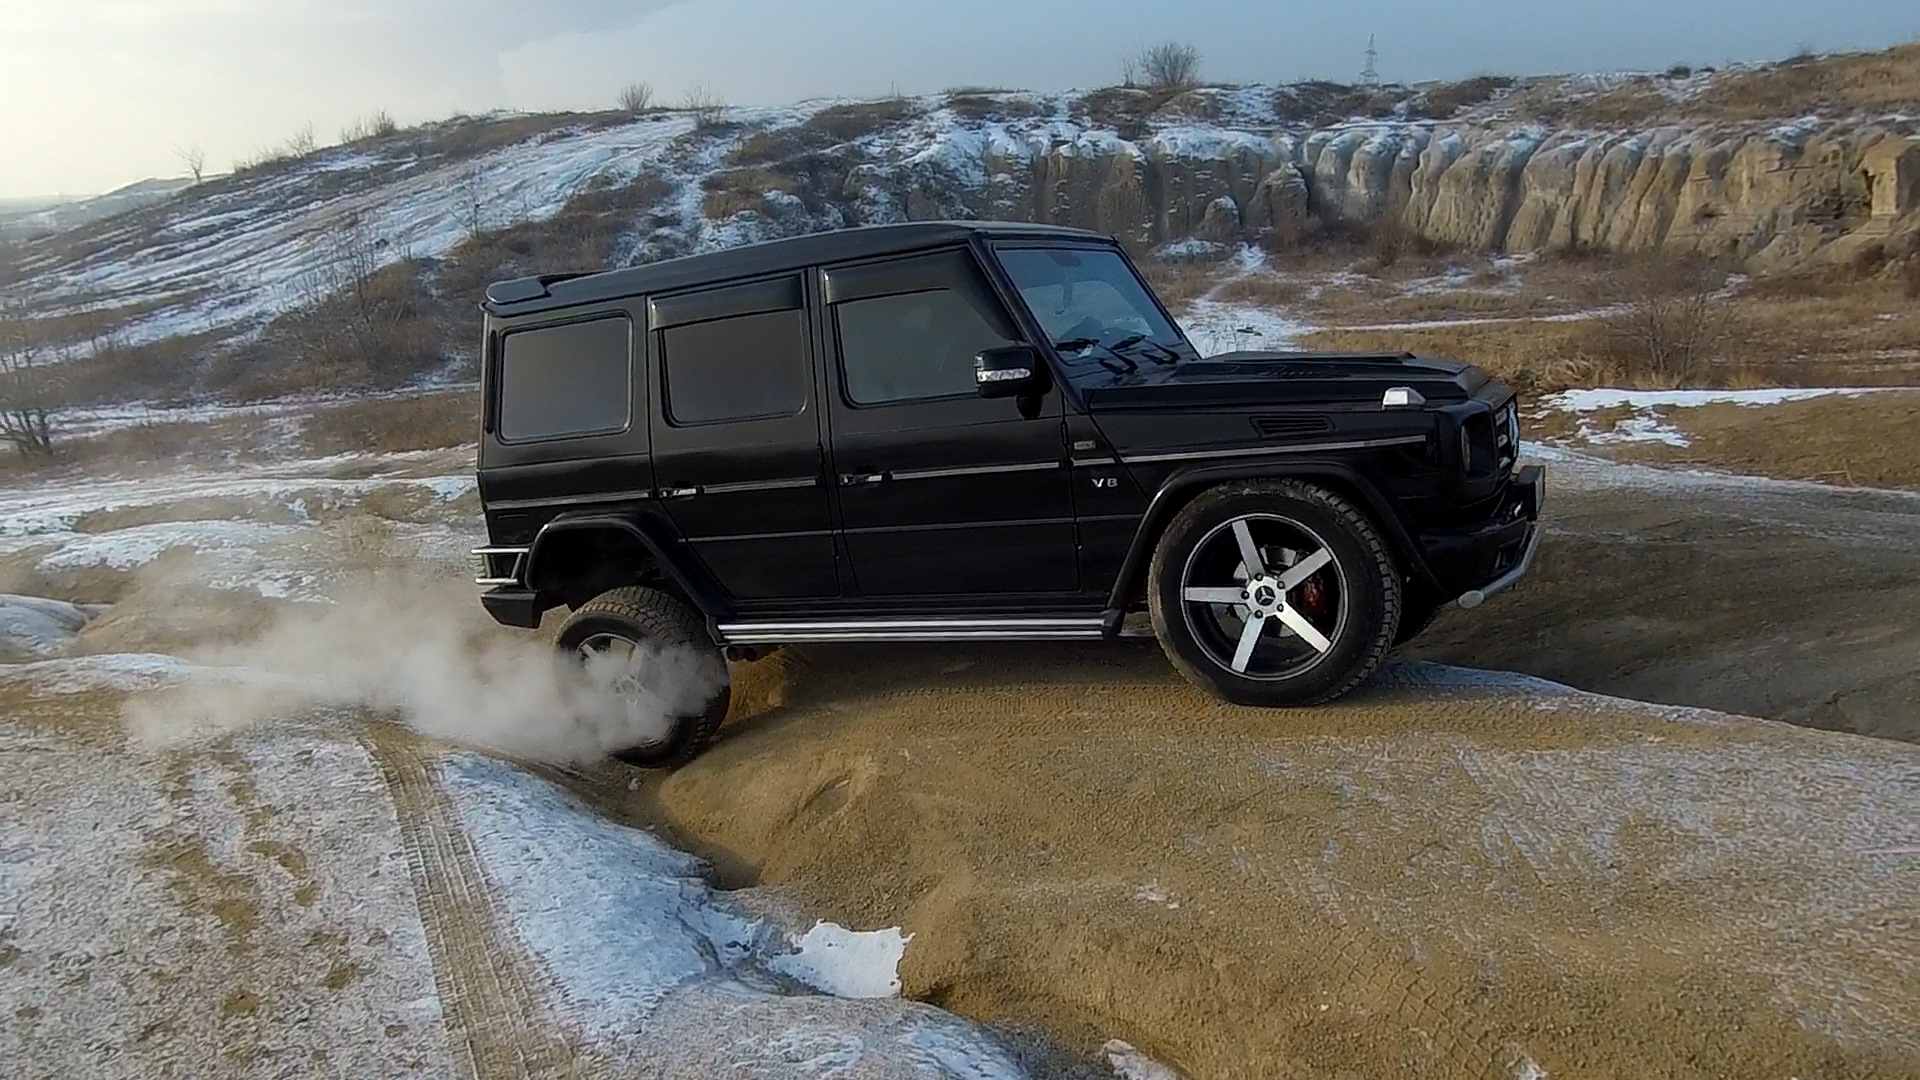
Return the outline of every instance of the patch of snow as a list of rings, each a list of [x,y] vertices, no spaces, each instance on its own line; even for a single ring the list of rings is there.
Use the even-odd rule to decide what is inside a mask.
[[[1833,388],[1769,388],[1738,390],[1646,390],[1603,388],[1569,390],[1545,396],[1538,403],[1545,408],[1580,413],[1625,406],[1637,409],[1664,407],[1697,407],[1715,404],[1730,404],[1752,407],[1772,405],[1829,396],[1854,396],[1911,388],[1891,387],[1837,387]]]
[[[1009,1050],[986,1029],[918,1003],[803,993],[780,976],[783,965],[854,990],[874,990],[884,967],[888,983],[907,940],[895,930],[864,936],[818,926],[801,938],[797,955],[771,925],[747,917],[729,897],[706,884],[703,863],[650,835],[596,816],[544,781],[494,759],[460,753],[447,759],[440,776],[512,931],[558,987],[562,1016],[600,1040],[631,1039],[664,1047],[664,1057],[690,1062],[716,1045],[783,1067],[765,1075],[833,1077],[863,1064],[884,1075],[1018,1080],[1026,1075]],[[730,1018],[722,1031],[711,1023],[716,1007]]]
[[[0,665],[0,679],[30,681],[43,693],[70,694],[102,689],[128,693],[142,692],[181,681],[194,671],[193,666],[180,658],[159,654],[118,653],[49,660],[17,665]]]
[[[62,601],[36,597],[0,594],[0,656],[23,656],[38,660],[49,659],[58,655],[88,621],[88,613],[75,605]]]
[[[1283,350],[1294,347],[1300,336],[1314,329],[1312,325],[1277,309],[1223,302],[1204,298],[1194,302],[1179,321],[1188,338],[1204,356],[1244,350]]]
[[[897,968],[913,935],[902,935],[900,928],[864,932],[851,930],[823,920],[792,942],[797,952],[772,958],[768,966],[834,997],[873,998],[897,997],[902,987]]]
[[[1124,1041],[1114,1039],[1106,1042],[1101,1050],[1117,1080],[1183,1080],[1181,1074],[1154,1060]]]
[[[219,551],[243,558],[257,548],[293,534],[295,527],[247,521],[210,520],[153,523],[94,535],[76,535],[38,561],[42,570],[67,570],[98,566],[124,571],[149,563],[168,550],[184,546],[199,551]]]
[[[1193,237],[1163,245],[1151,252],[1152,258],[1168,261],[1200,260],[1215,258],[1227,253],[1229,249],[1226,245]]]

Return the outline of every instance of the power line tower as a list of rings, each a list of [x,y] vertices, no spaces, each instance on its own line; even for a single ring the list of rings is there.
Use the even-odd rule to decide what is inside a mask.
[[[1375,36],[1370,33],[1368,47],[1365,52],[1366,64],[1358,79],[1358,85],[1376,89],[1381,83],[1380,77],[1377,71],[1376,64],[1378,54],[1375,45]]]

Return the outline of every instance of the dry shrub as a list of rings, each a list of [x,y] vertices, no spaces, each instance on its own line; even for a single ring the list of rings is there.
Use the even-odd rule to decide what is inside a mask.
[[[385,109],[380,109],[369,115],[357,118],[342,129],[340,140],[342,144],[350,144],[366,140],[382,138],[398,133],[398,126],[389,112]]]
[[[683,95],[681,108],[693,117],[696,129],[707,130],[719,127],[725,118],[726,102],[710,85],[700,84],[691,88]]]
[[[1462,111],[1490,100],[1499,92],[1515,85],[1516,81],[1512,76],[1484,74],[1460,81],[1440,83],[1426,87],[1410,105],[1409,114],[1417,118],[1448,119]]]
[[[471,309],[491,282],[541,273],[605,269],[621,232],[630,227],[635,217],[653,209],[674,192],[671,183],[645,172],[625,184],[591,183],[572,196],[559,213],[544,221],[530,221],[473,236],[457,247],[437,269],[437,293],[455,308],[461,322],[453,344],[465,349]]]
[[[451,448],[475,442],[479,436],[479,404],[477,391],[466,390],[434,394],[366,400],[319,409],[308,418],[301,432],[308,453],[321,456],[355,452],[399,452]]]
[[[1146,260],[1139,263],[1139,268],[1153,290],[1167,308],[1177,314],[1186,310],[1194,300],[1208,292],[1214,285],[1216,276],[1212,266],[1206,262],[1195,260]]]
[[[1307,287],[1297,280],[1264,274],[1251,274],[1229,281],[1218,290],[1217,298],[1225,302],[1272,308],[1291,308],[1301,303],[1307,296]]]
[[[1422,330],[1321,330],[1302,336],[1301,347],[1314,350],[1386,353],[1411,352],[1419,355],[1475,364],[1520,390],[1534,395],[1575,386],[1618,385],[1619,374],[1593,321],[1528,321],[1445,326]]]
[[[800,187],[793,177],[767,168],[749,167],[710,174],[702,181],[705,192],[702,205],[702,213],[711,220],[722,220],[744,212],[765,210],[767,191],[795,192]]]
[[[821,110],[808,119],[803,126],[826,137],[834,143],[850,142],[879,132],[917,117],[921,108],[912,100],[901,96],[876,101],[835,105]]]
[[[636,114],[643,113],[651,107],[654,95],[651,86],[644,82],[635,82],[623,87],[618,96],[617,101],[619,108],[626,112]]]
[[[1684,386],[1702,377],[1725,343],[1732,325],[1732,307],[1722,294],[1727,275],[1706,264],[1689,260],[1648,257],[1629,263],[1611,277],[1620,297],[1616,309],[1601,320],[1603,334],[1624,375],[1637,382]]]
[[[958,88],[946,91],[945,106],[961,118],[968,121],[1003,120],[1036,116],[1043,113],[1043,107],[1032,99],[1019,96],[1010,96],[1010,91],[988,88]]]
[[[1387,87],[1369,88],[1316,80],[1292,84],[1274,91],[1273,106],[1276,119],[1282,122],[1324,125],[1355,117],[1381,118],[1392,114],[1402,98],[1403,91]]]
[[[1655,76],[1641,76],[1607,91],[1576,101],[1565,100],[1550,84],[1526,103],[1535,115],[1572,124],[1620,128],[1683,120],[1750,121],[1816,113],[1834,115],[1908,111],[1920,103],[1920,42],[1911,42],[1879,52],[1839,54],[1823,57],[1802,54],[1781,62],[1747,70],[1720,72],[1698,93],[1677,101],[1662,92]],[[1667,78],[1682,77],[1675,68]]]

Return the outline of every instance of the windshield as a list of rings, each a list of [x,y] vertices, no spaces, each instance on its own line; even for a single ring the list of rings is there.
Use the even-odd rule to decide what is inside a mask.
[[[1076,379],[1083,373],[1104,377],[1131,373],[1144,364],[1171,365],[1193,358],[1194,354],[1119,253],[1108,249],[1001,249],[997,255],[1027,305]]]

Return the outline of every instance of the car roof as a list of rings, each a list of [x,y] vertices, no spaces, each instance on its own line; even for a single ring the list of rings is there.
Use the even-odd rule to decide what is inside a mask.
[[[487,287],[484,308],[497,315],[510,315],[650,293],[799,268],[823,262],[896,254],[981,237],[996,239],[1051,239],[1112,242],[1111,238],[1095,232],[1068,227],[1009,222],[935,221],[872,226],[818,233],[677,258],[628,269],[590,273],[544,275],[499,282]]]

